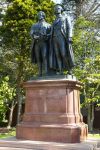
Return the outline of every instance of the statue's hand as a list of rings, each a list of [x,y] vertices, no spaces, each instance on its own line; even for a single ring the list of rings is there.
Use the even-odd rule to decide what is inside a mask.
[[[43,40],[47,40],[48,38],[49,37],[45,34],[41,34],[40,39]]]

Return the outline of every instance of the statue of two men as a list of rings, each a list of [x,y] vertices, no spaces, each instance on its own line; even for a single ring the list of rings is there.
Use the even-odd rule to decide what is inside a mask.
[[[57,4],[55,7],[55,14],[56,18],[52,25],[52,26],[45,21],[45,13],[41,11],[38,14],[38,23],[34,24],[31,29],[31,35],[33,39],[32,46],[32,63],[37,62],[39,70],[39,74],[40,76],[42,75],[43,67],[44,65],[44,71],[46,75],[48,75],[50,74],[50,70],[54,70],[55,72],[59,72],[59,74],[63,74],[63,70],[67,70],[70,75],[71,73],[71,71],[74,66],[74,57],[72,47],[72,39],[71,41],[72,35],[72,28],[70,22],[67,17],[63,15],[63,8],[61,5]]]

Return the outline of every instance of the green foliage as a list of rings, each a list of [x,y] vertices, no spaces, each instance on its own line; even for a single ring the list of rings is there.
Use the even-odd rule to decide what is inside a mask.
[[[7,0],[7,2],[9,2],[6,12],[3,16],[2,21],[2,26],[0,26],[0,35],[1,39],[0,52],[0,74],[4,81],[4,83],[1,82],[0,84],[1,88],[3,86],[1,85],[5,83],[5,85],[9,90],[5,92],[8,93],[8,98],[6,98],[7,94],[5,96],[3,92],[4,97],[1,97],[0,103],[2,103],[0,111],[3,113],[0,116],[5,116],[6,105],[4,105],[6,101],[8,103],[9,101],[14,102],[20,103],[20,98],[23,94],[23,90],[19,88],[21,88],[21,84],[26,80],[30,79],[30,77],[36,76],[38,72],[37,70],[37,66],[32,64],[31,63],[30,49],[31,45],[30,30],[32,24],[36,22],[37,22],[37,15],[38,11],[43,10],[46,14],[46,19],[48,22],[52,22],[53,18],[53,7],[54,3],[52,1],[48,0],[37,1],[27,0]],[[14,92],[16,96],[12,95],[12,97],[10,97],[12,93],[11,89],[12,90],[16,90]],[[9,81],[5,81],[5,80],[6,75],[9,79]],[[1,89],[2,92],[2,88]]]
[[[73,42],[73,46],[76,60],[76,67],[74,70],[74,72],[77,77],[83,84],[83,89],[81,90],[81,94],[83,98],[82,102],[81,107],[87,107],[88,113],[87,120],[88,124],[88,128],[91,132],[93,129],[94,111],[94,104],[98,106],[99,108],[100,104],[100,48],[99,50],[100,44],[98,40],[98,35],[99,31],[98,27],[95,22],[88,20],[83,17],[79,17],[76,21],[74,32]]]
[[[14,88],[10,86],[9,81],[9,77],[7,76],[3,78],[2,79],[0,83],[0,122],[1,122],[5,120],[5,117],[8,105],[9,105],[15,96],[16,94],[15,93],[15,89]]]
[[[30,32],[31,25],[37,21],[37,14],[39,10],[43,10],[46,14],[47,21],[51,22],[53,18],[51,14],[53,14],[53,8],[52,8],[54,4],[52,1],[48,0],[49,1],[43,0],[42,3],[38,1],[26,0],[25,1],[21,0],[13,0],[11,4],[8,7],[4,18],[3,19],[3,26],[0,27],[1,30],[0,31],[2,38],[3,36],[2,45],[2,53],[3,67],[7,72],[7,74],[10,74],[14,80],[14,81],[18,80],[17,77],[20,76],[21,76],[22,80],[29,78],[29,76],[38,74],[37,73],[37,67],[32,65],[30,61],[30,47],[31,43]],[[40,5],[39,5],[40,3],[42,4]]]
[[[74,49],[76,58],[76,66],[77,66],[74,71],[76,76],[77,76],[82,83],[84,83],[84,87],[82,93],[83,94],[85,99],[84,100],[83,106],[86,105],[88,105],[90,103],[95,103],[99,104],[100,102],[100,97],[99,93],[100,89],[100,48],[99,50],[100,44],[97,38],[98,34],[98,29],[96,29],[95,23],[85,19],[84,17],[81,17],[77,19],[75,26],[73,41],[74,41],[73,44]]]
[[[30,40],[29,31],[30,33],[30,28],[32,24],[33,23],[37,21],[37,15],[38,11],[43,10],[46,14],[47,18],[46,16],[48,22],[51,22],[53,18],[53,10],[52,12],[53,2],[49,1],[47,1],[43,0],[40,6],[39,3],[35,2],[32,2],[32,0],[24,0],[26,1],[20,0],[14,0],[13,3],[11,3],[7,10],[3,23],[2,31],[4,38],[5,36],[4,42],[6,42],[6,44],[10,44],[12,41],[13,46],[17,47],[16,46],[15,44],[19,45],[25,43],[25,47],[29,48]]]
[[[36,66],[34,66],[30,65],[30,44],[31,46],[30,30],[32,24],[37,21],[37,14],[39,10],[43,10],[46,14],[46,18],[48,22],[51,22],[53,18],[52,16],[53,12],[52,10],[53,5],[54,5],[52,1],[48,0],[49,1],[43,0],[41,4],[42,5],[39,5],[40,1],[36,2],[38,1],[27,0],[23,1],[24,0],[13,0],[13,1],[9,6],[6,12],[5,16],[3,20],[3,26],[1,26],[1,34],[3,38],[2,42],[2,46],[4,47],[3,51],[6,55],[5,56],[5,60],[9,59],[10,62],[13,66],[12,70],[18,70],[22,67],[21,71],[25,72],[25,73],[21,73],[23,74],[26,79],[27,78],[27,74],[36,74],[37,70]],[[27,73],[26,73],[27,71],[29,72]],[[12,72],[14,71],[10,71]],[[25,76],[26,75],[26,77]]]

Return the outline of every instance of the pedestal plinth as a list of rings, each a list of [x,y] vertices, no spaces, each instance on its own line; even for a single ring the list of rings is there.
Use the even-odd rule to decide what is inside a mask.
[[[87,125],[83,123],[82,116],[80,110],[80,90],[81,86],[80,82],[74,80],[62,79],[53,79],[51,80],[35,80],[24,83],[24,88],[26,89],[26,93],[25,112],[23,117],[23,121],[21,123],[17,125],[16,136],[17,138],[41,141],[48,141],[59,142],[74,143],[82,141],[86,139],[87,135]]]

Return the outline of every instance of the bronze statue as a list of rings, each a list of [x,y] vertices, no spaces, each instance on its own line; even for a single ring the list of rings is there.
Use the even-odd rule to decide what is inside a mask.
[[[70,73],[71,75],[71,71],[74,66],[74,57],[72,47],[72,30],[70,22],[66,16],[64,15],[63,14],[63,8],[60,4],[56,4],[58,5],[55,5],[55,12],[56,18],[54,22],[53,21],[52,30],[51,44],[50,57],[49,55],[50,64],[50,68],[55,69],[57,72],[57,69],[59,73],[62,74],[64,70],[67,70],[69,75]]]
[[[38,14],[38,21],[37,23],[32,25],[30,35],[31,33],[32,40],[33,38],[32,43],[32,51],[31,55],[32,59],[32,63],[37,63],[39,70],[39,76],[42,76],[43,74],[43,68],[46,75],[47,73],[48,75],[49,56],[48,57],[49,49],[49,41],[51,29],[51,25],[45,21],[45,13],[42,11],[41,10]]]

